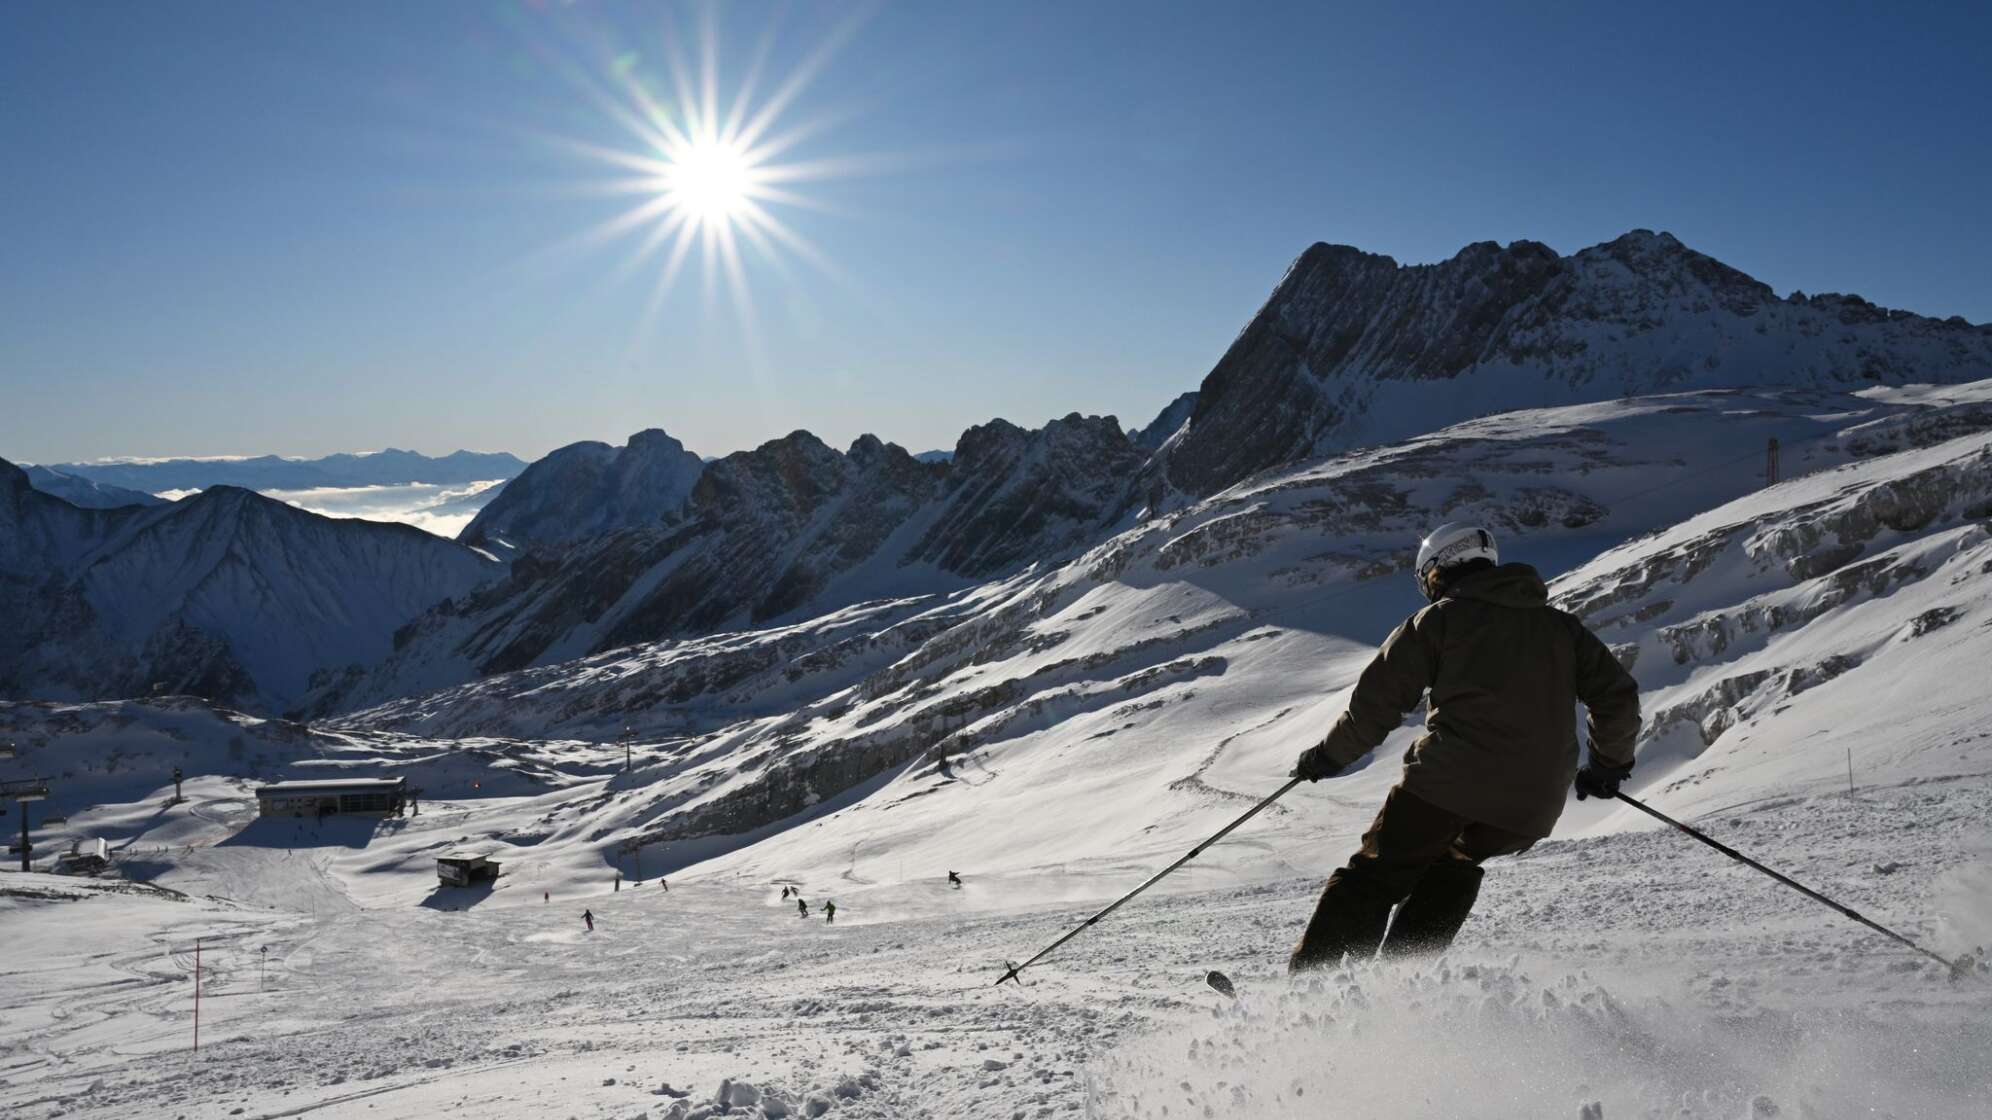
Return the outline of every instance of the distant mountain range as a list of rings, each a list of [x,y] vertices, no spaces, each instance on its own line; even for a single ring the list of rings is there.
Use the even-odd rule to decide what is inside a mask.
[[[200,489],[224,485],[262,491],[408,484],[413,483],[456,484],[513,478],[525,468],[525,462],[508,453],[457,452],[438,458],[396,448],[378,452],[354,454],[342,453],[314,459],[296,459],[269,455],[241,458],[181,458],[154,460],[124,460],[46,465],[43,469],[62,475],[149,494]]]
[[[1301,255],[1200,385],[1131,433],[1112,417],[1067,416],[1030,430],[999,419],[964,431],[951,453],[917,455],[868,434],[840,452],[806,431],[707,462],[659,429],[636,433],[623,448],[591,441],[561,448],[528,467],[510,456],[452,455],[436,461],[402,451],[304,461],[274,459],[71,465],[53,469],[88,483],[146,491],[224,486],[226,478],[269,489],[511,478],[459,537],[418,548],[371,534],[364,522],[285,521],[234,491],[168,545],[71,505],[30,518],[34,533],[87,536],[90,547],[43,553],[11,587],[56,589],[10,674],[0,664],[0,695],[117,695],[173,672],[270,704],[327,713],[648,642],[799,623],[867,603],[917,600],[1072,561],[1132,530],[1164,532],[1173,515],[1273,471],[1452,427],[1451,440],[1470,439],[1475,416],[1740,386],[1835,398],[1866,387],[1992,378],[1992,328],[1879,308],[1854,295],[1776,297],[1768,287],[1661,234],[1639,231],[1565,257],[1535,242],[1471,245],[1443,264],[1409,266],[1346,246],[1315,245]],[[1349,525],[1388,524],[1398,533],[1455,507],[1395,511],[1389,488],[1339,494]],[[218,557],[199,581],[199,607],[181,607],[178,549]],[[1261,513],[1240,507],[1199,547],[1251,528]],[[262,635],[291,625],[317,636],[302,655]],[[81,665],[128,655],[147,667],[90,676]],[[143,596],[108,582],[109,557],[136,557],[126,578]],[[1337,553],[1340,530],[1323,536],[1310,564]],[[195,673],[203,649],[221,670]],[[463,545],[511,562],[504,570]]]

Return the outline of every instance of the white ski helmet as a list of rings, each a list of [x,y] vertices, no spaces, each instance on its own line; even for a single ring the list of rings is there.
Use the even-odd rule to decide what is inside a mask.
[[[1477,559],[1483,559],[1495,564],[1499,564],[1499,555],[1493,536],[1484,528],[1464,523],[1447,523],[1435,529],[1423,539],[1416,559],[1415,574],[1420,589],[1428,600],[1437,600],[1442,589],[1440,576],[1446,569]]]

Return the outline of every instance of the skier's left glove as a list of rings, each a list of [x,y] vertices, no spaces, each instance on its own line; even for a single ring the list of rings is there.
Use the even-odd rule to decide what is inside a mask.
[[[1335,760],[1328,754],[1325,743],[1314,746],[1302,752],[1289,776],[1312,782],[1336,776],[1344,769],[1343,765]]]
[[[1633,768],[1630,763],[1618,766],[1593,757],[1576,772],[1574,784],[1577,799],[1581,801],[1588,797],[1609,800],[1617,796],[1620,784],[1629,776]]]

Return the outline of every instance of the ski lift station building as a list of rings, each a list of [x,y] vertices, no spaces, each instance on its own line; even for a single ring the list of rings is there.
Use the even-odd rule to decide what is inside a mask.
[[[321,816],[337,814],[391,814],[401,810],[408,795],[405,777],[390,778],[354,778],[319,780],[283,781],[260,787],[256,791],[260,816]]]

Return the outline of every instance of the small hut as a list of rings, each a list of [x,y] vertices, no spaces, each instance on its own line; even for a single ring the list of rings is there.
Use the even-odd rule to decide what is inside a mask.
[[[437,859],[437,872],[440,883],[444,886],[464,887],[493,882],[499,877],[500,864],[480,854],[459,851],[445,854]]]

